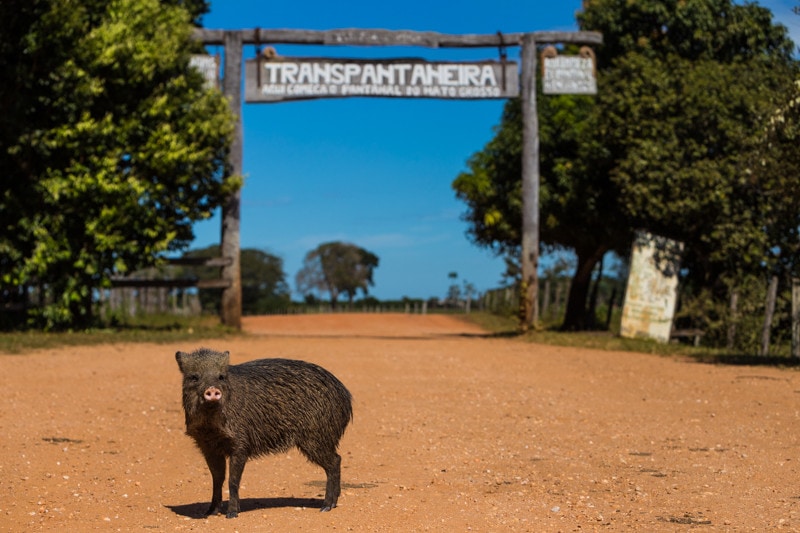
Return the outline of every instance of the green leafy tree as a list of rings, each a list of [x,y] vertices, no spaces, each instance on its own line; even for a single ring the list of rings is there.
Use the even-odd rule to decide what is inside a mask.
[[[190,53],[199,46],[191,40],[191,20],[199,15],[197,1],[191,14],[177,2],[160,3],[156,0],[82,0],[74,3],[55,0],[10,0],[0,3],[0,109],[0,170],[3,184],[0,196],[0,295],[4,301],[28,300],[31,287],[36,287],[42,306],[33,318],[47,327],[84,327],[92,322],[95,289],[108,286],[109,277],[154,265],[164,253],[184,248],[193,240],[192,223],[208,217],[239,184],[237,179],[225,179],[225,165],[234,122],[226,102],[219,92],[204,90],[202,77],[188,66]]]
[[[322,244],[305,255],[303,266],[296,276],[296,283],[298,291],[306,295],[311,294],[316,291],[329,293],[332,307],[336,307],[339,296],[345,294],[351,304],[359,289],[367,296],[369,286],[373,285],[373,273],[379,262],[379,258],[374,254],[353,244],[336,241]]]
[[[247,315],[257,315],[285,311],[291,303],[290,292],[283,266],[283,260],[279,257],[262,250],[246,248],[241,250],[240,259],[242,294],[242,314]],[[221,289],[203,289],[200,294],[201,303],[204,310],[218,314],[221,300]],[[176,276],[194,276],[202,280],[220,279],[220,269],[216,267],[195,267],[182,269]],[[218,244],[201,249],[188,251],[184,256],[190,258],[214,258],[220,256],[220,248]]]
[[[458,273],[454,271],[448,273],[448,277],[451,281],[447,291],[447,295],[445,300],[447,304],[453,307],[457,306],[461,299],[462,294],[461,289],[457,282],[458,278]]]
[[[540,242],[544,252],[565,249],[575,251],[577,266],[573,277],[564,323],[565,328],[580,329],[585,325],[585,308],[595,264],[609,251],[624,252],[630,241],[631,232],[627,221],[617,207],[615,190],[607,176],[576,172],[576,163],[579,157],[580,137],[587,125],[593,103],[592,97],[562,95],[558,96],[539,96],[540,152]],[[469,170],[460,174],[452,183],[457,197],[467,204],[468,210],[464,217],[470,225],[468,233],[473,242],[506,256],[509,277],[518,277],[522,219],[521,179],[522,121],[520,100],[508,101],[494,138],[468,161]]]
[[[731,268],[757,268],[771,246],[763,230],[770,196],[790,191],[767,187],[762,174],[755,194],[750,162],[760,148],[765,117],[774,109],[797,71],[786,29],[772,23],[771,12],[754,4],[737,5],[728,0],[587,0],[578,18],[582,29],[603,32],[605,44],[597,49],[599,94],[593,98],[539,96],[542,164],[541,219],[540,235],[543,245],[573,249],[578,259],[563,326],[567,328],[585,328],[585,308],[593,268],[608,250],[625,253],[633,228],[642,228],[686,242],[685,266],[697,283],[707,285]],[[510,101],[495,139],[470,160],[470,169],[453,183],[459,197],[467,201],[471,235],[477,244],[516,254],[519,240],[521,116]]]
[[[630,3],[622,0],[591,0],[579,16],[580,27],[604,32],[604,45],[597,54],[601,63],[600,90],[587,134],[583,138],[580,171],[608,177],[619,195],[619,207],[634,225],[687,243],[684,265],[692,281],[702,287],[712,284],[726,272],[759,270],[774,243],[769,240],[766,215],[774,196],[789,192],[769,185],[763,173],[755,173],[750,161],[761,150],[765,120],[782,99],[798,68],[791,56],[794,47],[784,26],[773,24],[770,11],[755,4],[736,5],[729,0],[655,1]]]
[[[768,242],[773,245],[770,249],[773,259],[780,265],[776,270],[787,272],[794,277],[800,276],[800,148],[800,74],[797,74],[794,83],[790,85],[785,95],[771,115],[755,157],[751,159],[752,175],[766,192],[781,190],[781,194],[771,194],[772,198],[768,204],[769,212],[763,216],[769,223],[765,226],[769,232]],[[800,4],[793,10],[800,16]]]
[[[208,0],[160,0],[163,5],[169,5],[182,7],[188,12],[193,23],[199,26],[203,15],[208,13],[210,7]]]

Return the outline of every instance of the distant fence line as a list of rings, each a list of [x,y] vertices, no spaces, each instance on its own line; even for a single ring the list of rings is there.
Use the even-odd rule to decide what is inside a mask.
[[[570,280],[565,278],[549,279],[540,280],[540,289],[538,293],[540,298],[539,306],[541,319],[547,321],[557,321],[561,319],[566,309],[566,302],[570,287]],[[480,301],[482,309],[495,314],[504,315],[513,315],[517,313],[519,308],[519,289],[518,284],[486,291]]]
[[[194,316],[203,313],[198,289],[177,288],[165,286],[155,287],[131,287],[115,287],[99,292],[99,303],[101,316],[107,317],[115,314],[131,317],[147,314],[172,314],[184,316]],[[442,306],[431,306],[428,301],[415,300],[401,303],[379,303],[371,304],[340,302],[334,307],[329,302],[309,303],[295,303],[264,313],[268,314],[318,314],[344,312],[386,313],[426,314],[431,310],[438,312],[469,311],[470,305],[462,301],[461,307],[453,308]]]
[[[132,317],[144,314],[173,314],[183,316],[193,316],[201,314],[201,306],[198,291],[165,287],[116,287],[99,292],[100,314],[105,317],[115,314]]]
[[[732,353],[756,354],[762,357],[774,356],[800,358],[800,279],[781,280],[775,275],[766,280],[759,280],[742,283],[731,290],[728,302],[712,302],[703,296],[693,297],[681,293],[673,327],[673,338],[687,338],[699,346],[701,339],[708,345],[726,349]],[[541,319],[546,322],[557,322],[563,319],[570,283],[564,277],[540,282],[540,299]],[[485,310],[499,315],[512,316],[518,312],[519,292],[517,285],[485,291],[480,303]],[[620,281],[606,285],[597,298],[597,320],[605,318],[605,328],[609,330],[613,313],[622,307],[624,296]]]
[[[738,286],[732,290],[727,304],[716,303],[716,319],[711,321],[702,309],[704,300],[688,300],[683,294],[680,298],[674,326],[676,337],[683,337],[682,332],[691,331],[696,344],[702,338],[706,344],[735,352],[757,354],[763,357],[774,355],[800,357],[800,280],[794,279],[779,292],[778,278],[772,276],[767,283],[752,283]],[[486,291],[479,298],[439,305],[423,300],[387,303],[343,302],[334,307],[327,302],[307,303],[293,303],[284,308],[274,310],[270,314],[305,314],[347,312],[420,314],[453,312],[462,313],[477,309],[505,316],[513,316],[518,313],[519,290],[516,285]],[[108,317],[114,314],[131,317],[144,314],[171,314],[187,316],[201,315],[202,311],[198,288],[153,286],[149,287],[115,287],[99,292],[100,316]],[[567,277],[540,280],[540,316],[543,321],[555,323],[563,319],[571,281]],[[605,328],[609,330],[612,313],[622,307],[622,291],[617,281],[605,286],[596,300],[599,320],[605,319]]]

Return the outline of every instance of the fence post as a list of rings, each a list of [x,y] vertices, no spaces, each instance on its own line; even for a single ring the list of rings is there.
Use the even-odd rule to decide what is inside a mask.
[[[612,318],[615,301],[617,293],[617,289],[616,284],[612,289],[612,290],[608,304],[607,313],[605,323],[605,329],[610,331],[610,325]]]
[[[542,317],[546,317],[549,310],[551,295],[551,281],[550,277],[547,277],[544,282],[544,289],[543,293],[541,310],[540,312]]]
[[[761,356],[765,357],[769,355],[769,348],[771,327],[775,308],[777,294],[778,280],[777,275],[773,275],[770,281],[769,287],[767,295],[764,324],[762,331]]]
[[[729,320],[730,320],[727,333],[727,341],[726,346],[728,350],[733,350],[735,343],[736,331],[738,316],[737,312],[738,310],[738,298],[739,294],[737,289],[734,288],[731,293],[729,311]]]
[[[791,354],[793,358],[800,358],[800,278],[794,278],[792,281],[792,343]]]

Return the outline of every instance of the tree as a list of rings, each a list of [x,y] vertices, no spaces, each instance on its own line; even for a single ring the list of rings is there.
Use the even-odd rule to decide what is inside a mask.
[[[544,250],[569,249],[575,251],[578,260],[571,287],[564,323],[564,328],[581,329],[585,326],[585,308],[594,266],[609,250],[623,254],[629,245],[631,232],[627,221],[616,206],[616,191],[606,175],[575,172],[580,146],[579,137],[587,126],[590,112],[594,104],[591,96],[539,96],[540,150],[540,244]],[[489,248],[506,257],[510,276],[519,277],[518,259],[520,252],[522,217],[521,181],[522,121],[520,101],[516,99],[507,103],[494,138],[482,150],[471,157],[468,163],[469,171],[461,173],[452,183],[457,197],[467,203],[468,210],[464,217],[470,225],[468,234],[475,244]]]
[[[757,148],[764,118],[796,71],[785,27],[772,24],[770,11],[753,4],[737,5],[728,0],[650,0],[632,3],[625,0],[587,0],[578,18],[582,29],[603,32],[605,44],[597,50],[599,94],[595,97],[539,97],[541,149],[541,241],[544,246],[574,249],[578,262],[570,292],[563,328],[585,328],[585,311],[592,270],[609,249],[624,254],[631,240],[632,228],[643,228],[687,243],[686,267],[704,284],[744,256],[754,268],[766,250],[759,212],[769,195],[753,195],[751,184],[744,178],[747,162]],[[453,182],[458,196],[469,203],[470,236],[480,245],[514,253],[519,241],[521,118],[512,101],[507,106],[496,138],[470,160],[470,170]]]
[[[782,191],[782,194],[773,194],[773,201],[769,203],[770,213],[764,217],[769,221],[770,235],[767,241],[773,244],[771,251],[781,270],[789,273],[796,278],[800,275],[800,151],[800,75],[797,74],[793,83],[788,88],[784,97],[770,117],[756,156],[751,162],[753,174],[758,176],[766,191]],[[800,16],[800,4],[793,9],[796,14]]]
[[[336,241],[322,244],[305,255],[303,266],[296,276],[296,283],[298,291],[306,295],[316,291],[329,293],[332,307],[336,307],[339,296],[343,294],[347,296],[349,302],[352,303],[357,291],[361,290],[364,295],[368,294],[368,287],[374,284],[373,279],[373,273],[379,262],[379,258],[374,254],[355,245]]]
[[[183,7],[190,15],[191,20],[195,25],[199,26],[203,15],[209,12],[209,2],[206,0],[160,0],[163,5],[171,5]]]
[[[197,17],[201,2],[142,0],[82,0],[74,3],[51,0],[11,0],[0,3],[0,114],[0,170],[3,186],[0,196],[0,299],[25,302],[35,286],[42,304],[32,316],[35,323],[49,327],[85,327],[92,322],[95,289],[108,286],[110,277],[157,264],[164,253],[184,249],[193,238],[192,222],[208,217],[239,184],[238,179],[225,179],[226,161],[234,120],[220,92],[204,90],[202,76],[189,67],[189,55],[199,45],[191,40],[191,19]],[[194,6],[191,14],[180,5],[186,3]]]
[[[447,295],[445,300],[447,304],[453,307],[457,307],[461,299],[461,289],[457,282],[458,277],[458,273],[454,271],[448,272],[448,278],[452,281],[448,288]]]
[[[762,270],[775,241],[769,237],[771,222],[767,217],[775,198],[792,191],[771,181],[751,166],[755,155],[761,153],[765,119],[771,114],[797,74],[797,63],[792,58],[793,45],[784,26],[773,24],[770,11],[755,4],[737,5],[728,0],[667,0],[630,3],[622,0],[590,0],[578,17],[580,25],[604,33],[604,45],[599,51],[601,90],[582,143],[581,170],[609,177],[619,196],[618,206],[633,225],[686,243],[683,266],[691,284],[710,287],[726,276]]]
[[[254,315],[286,311],[291,301],[291,292],[287,282],[282,259],[266,251],[250,248],[241,249],[240,259],[242,294],[242,314],[247,315]],[[200,295],[203,309],[218,314],[221,297],[221,289],[204,289]],[[185,268],[182,275],[196,275],[199,280],[219,279],[219,268],[211,267],[196,267],[190,270]],[[220,245],[214,245],[201,249],[188,251],[184,257],[196,258],[212,258],[220,256]]]

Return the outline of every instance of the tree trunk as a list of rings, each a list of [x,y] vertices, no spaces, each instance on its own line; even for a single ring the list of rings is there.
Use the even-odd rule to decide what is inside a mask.
[[[582,330],[586,328],[586,303],[592,279],[592,274],[595,266],[609,249],[603,245],[591,250],[576,250],[577,256],[577,267],[571,283],[564,320],[560,329],[565,330]]]

